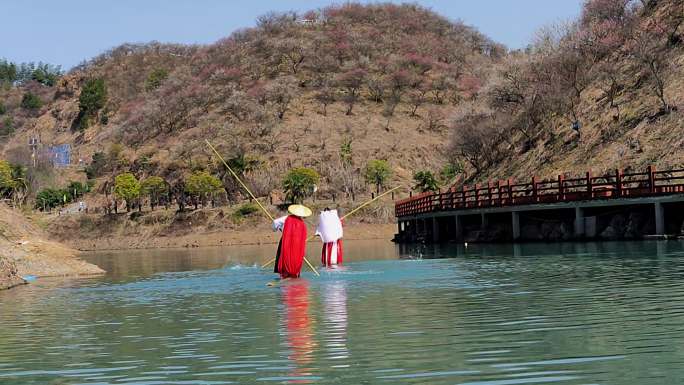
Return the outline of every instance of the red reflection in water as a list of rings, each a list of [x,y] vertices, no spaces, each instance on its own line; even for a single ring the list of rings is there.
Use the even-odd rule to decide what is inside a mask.
[[[316,343],[313,338],[312,323],[312,319],[309,314],[309,285],[307,281],[302,279],[296,279],[282,284],[282,297],[285,308],[285,329],[288,346],[291,352],[288,358],[294,362],[295,366],[293,371],[289,374],[294,377],[308,376],[311,375],[311,369],[307,365],[313,360],[312,355],[316,347]],[[308,383],[312,381],[304,379],[288,381],[292,383]]]

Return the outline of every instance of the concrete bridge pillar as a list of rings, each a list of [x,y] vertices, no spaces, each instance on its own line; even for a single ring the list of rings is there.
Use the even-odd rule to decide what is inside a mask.
[[[512,231],[513,239],[514,241],[519,239],[520,237],[520,225],[519,212],[515,211],[511,211],[512,219]]]
[[[485,213],[483,211],[481,214],[481,230],[485,230],[488,224],[487,219],[488,221],[488,219]]]
[[[454,217],[455,225],[455,240],[459,240],[463,239],[463,235],[461,219],[459,215],[455,215]]]
[[[665,233],[665,225],[664,212],[662,204],[663,203],[657,202],[654,203],[655,215],[655,219],[656,235],[664,235]]]
[[[577,238],[581,238],[585,236],[584,212],[584,209],[580,207],[575,207],[574,233],[575,237]]]
[[[438,217],[432,217],[432,239],[434,243],[435,243],[439,242],[440,238],[439,229]]]

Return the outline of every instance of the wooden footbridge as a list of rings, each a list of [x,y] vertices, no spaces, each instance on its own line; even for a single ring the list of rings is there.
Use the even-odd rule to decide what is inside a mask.
[[[658,170],[651,166],[646,171],[625,173],[619,170],[606,175],[594,176],[589,172],[580,177],[566,177],[559,175],[557,179],[543,180],[532,177],[530,182],[516,183],[512,180],[489,182],[485,185],[465,186],[459,189],[451,188],[446,191],[424,193],[395,202],[395,214],[398,220],[398,233],[395,239],[400,242],[425,241],[437,241],[489,238],[481,234],[494,231],[497,235],[489,236],[490,240],[545,240],[545,232],[555,224],[558,228],[553,238],[570,239],[593,238],[601,236],[620,238],[616,231],[621,227],[628,227],[629,237],[680,233],[684,219],[684,169]],[[538,226],[539,234],[535,234],[534,226]],[[546,222],[546,230],[542,228]]]

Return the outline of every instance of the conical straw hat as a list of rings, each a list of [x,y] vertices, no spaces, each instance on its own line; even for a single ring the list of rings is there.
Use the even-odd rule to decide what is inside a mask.
[[[307,217],[312,215],[312,210],[302,205],[297,204],[293,204],[288,207],[288,212],[293,215],[300,217]]]

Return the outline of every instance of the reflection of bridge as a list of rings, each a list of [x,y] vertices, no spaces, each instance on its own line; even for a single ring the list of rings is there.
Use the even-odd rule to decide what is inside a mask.
[[[444,192],[426,193],[397,201],[395,207],[399,230],[397,241],[427,240],[432,241],[458,240],[471,238],[475,240],[524,240],[593,238],[599,236],[607,238],[635,238],[645,234],[661,235],[679,233],[684,219],[684,170],[657,171],[651,166],[643,173],[624,173],[618,170],[614,173],[600,176],[593,176],[588,172],[582,178],[564,178],[561,174],[554,180],[539,180],[533,177],[530,183],[515,183],[510,179],[506,181],[488,182],[486,186],[464,186],[460,191],[453,188]]]

